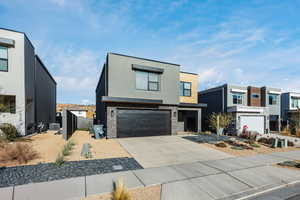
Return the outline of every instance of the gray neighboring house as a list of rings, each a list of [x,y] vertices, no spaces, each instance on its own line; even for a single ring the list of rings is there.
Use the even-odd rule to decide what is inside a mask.
[[[55,122],[56,110],[56,82],[46,68],[40,59],[35,53],[34,47],[28,38],[25,33],[6,29],[0,28],[0,104],[4,104],[4,108],[1,108],[0,113],[0,123],[10,123],[15,125],[20,134],[23,136],[34,132],[34,125],[40,122],[47,124]]]
[[[299,107],[300,109],[300,93],[290,92],[286,92],[288,93],[283,93],[281,96],[281,109],[282,119],[285,125],[286,124],[287,124],[290,119],[291,115],[296,112]]]
[[[201,131],[201,108],[207,105],[197,103],[197,90],[195,85],[188,81],[184,84],[180,80],[180,65],[176,64],[141,58],[108,52],[96,90],[96,120],[98,124],[104,124],[106,128],[106,133],[108,138],[165,135],[177,134],[184,131]],[[194,93],[196,103],[185,103],[180,101],[180,91],[184,92],[186,97],[191,99]],[[180,87],[185,87],[181,91]],[[190,75],[197,76],[195,74]]]
[[[281,128],[281,101],[280,97],[281,93],[280,89],[265,87],[253,87],[251,86],[247,87],[224,84],[224,85],[217,87],[198,92],[198,101],[201,103],[207,103],[208,107],[203,112],[206,118],[203,122],[205,127],[207,128],[207,118],[213,113],[233,113],[234,119],[229,131],[235,133],[241,133],[244,125],[247,125],[251,131],[256,131],[260,133],[278,132]]]

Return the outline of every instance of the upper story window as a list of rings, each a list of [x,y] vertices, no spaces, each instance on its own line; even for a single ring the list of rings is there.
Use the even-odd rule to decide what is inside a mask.
[[[0,95],[0,114],[1,112],[8,113],[16,113],[16,97],[14,96],[4,95]]]
[[[276,105],[278,100],[278,95],[274,94],[269,94],[269,105]]]
[[[6,47],[0,46],[0,71],[6,71],[7,73],[8,69],[8,48]]]
[[[291,107],[294,108],[299,108],[300,106],[300,99],[296,98],[291,98]]]
[[[252,98],[259,98],[261,96],[259,94],[255,93],[253,93],[252,96]]]
[[[232,93],[233,103],[234,104],[243,104],[243,94],[241,93]]]
[[[136,89],[142,90],[153,91],[159,91],[160,89],[160,78],[158,73],[151,72],[139,71],[137,69],[136,74]]]
[[[191,82],[185,82],[181,81],[180,84],[180,96],[186,96],[190,97],[191,95]]]

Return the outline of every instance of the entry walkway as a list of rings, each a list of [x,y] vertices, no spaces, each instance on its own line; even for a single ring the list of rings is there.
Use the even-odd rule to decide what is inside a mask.
[[[123,172],[89,176],[49,182],[24,185],[5,188],[0,188],[0,199],[17,200],[54,200],[52,199],[61,200],[67,199],[78,200],[85,196],[104,193],[111,192],[113,188],[113,182],[121,177],[124,179],[126,187],[131,188],[143,187],[153,185],[162,184],[162,189],[161,200],[181,200],[186,199],[193,200],[206,199],[204,200],[231,199],[236,199],[274,187],[294,183],[300,180],[300,171],[284,168],[275,167],[273,164],[283,161],[294,159],[300,159],[300,151],[292,151],[290,152],[284,152],[244,157],[228,158],[219,160],[203,161],[178,165],[174,165]]]

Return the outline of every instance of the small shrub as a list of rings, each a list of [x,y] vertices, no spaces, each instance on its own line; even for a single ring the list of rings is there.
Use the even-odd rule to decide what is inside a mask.
[[[85,153],[84,157],[87,159],[89,159],[93,157],[91,152],[89,151],[86,153]]]
[[[123,179],[119,179],[115,184],[115,186],[113,194],[113,200],[130,200],[132,199],[130,195],[129,194],[129,193],[124,184]]]
[[[12,140],[16,138],[18,133],[17,128],[16,130],[15,126],[12,125],[7,123],[4,123],[0,125],[0,128],[6,136],[6,137],[8,140]]]
[[[244,150],[244,148],[242,147],[236,146],[232,146],[231,149],[238,150]]]
[[[65,162],[64,157],[62,154],[58,154],[54,164],[57,166],[60,166]]]
[[[251,143],[253,144],[250,144],[250,146],[256,148],[260,148],[260,145],[255,143]]]
[[[70,155],[72,149],[75,144],[74,142],[70,141],[68,141],[67,144],[65,144],[63,148],[62,153],[63,156],[67,156]]]
[[[31,160],[38,158],[38,154],[31,146],[27,144],[18,143],[16,144],[2,144],[1,147],[2,147],[0,150],[0,160],[3,162],[18,162],[19,164],[26,163]]]
[[[220,143],[215,144],[215,146],[223,148],[226,148],[227,146],[224,142],[220,142]]]

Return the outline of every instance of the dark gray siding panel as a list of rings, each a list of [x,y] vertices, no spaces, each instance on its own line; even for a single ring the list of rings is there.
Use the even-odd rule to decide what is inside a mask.
[[[55,122],[56,112],[56,84],[43,65],[43,63],[36,57],[35,61],[36,63],[36,121],[37,123],[42,122],[47,124],[49,123],[53,123]]]
[[[102,102],[102,96],[106,96],[106,82],[107,84],[106,77],[106,65],[104,65],[102,71],[97,88],[96,89],[96,118],[97,124],[102,124],[106,125],[106,119],[105,115],[106,111],[105,104],[106,103]]]
[[[25,116],[26,125],[26,129],[30,128],[35,122],[35,56],[34,49],[29,40],[25,37],[24,42],[24,46],[25,70],[24,68],[25,76],[25,85],[24,83],[25,89],[25,106],[26,112],[25,111],[26,118]],[[28,135],[31,132],[27,132]]]
[[[207,120],[212,113],[218,113],[223,112],[223,92],[221,88],[220,90],[218,90],[203,94],[201,94],[201,91],[198,95],[198,102],[207,104],[207,107],[202,109],[202,125],[204,130],[207,130],[208,128]]]

